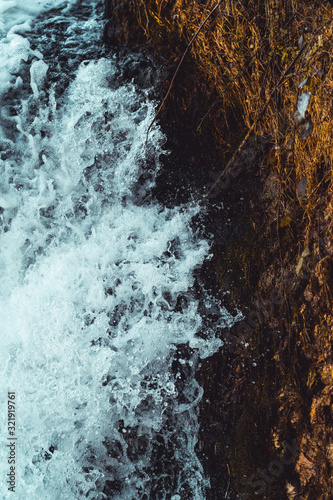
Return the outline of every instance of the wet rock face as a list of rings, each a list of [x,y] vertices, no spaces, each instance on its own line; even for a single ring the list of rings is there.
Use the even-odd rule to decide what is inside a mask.
[[[137,52],[131,52],[122,58],[122,71],[119,77],[126,82],[130,83],[132,82],[141,89],[145,89],[150,88],[160,82],[161,72],[156,63],[147,53]]]
[[[237,366],[246,358],[239,351],[244,332],[238,335],[234,352],[222,352],[205,362],[201,376],[201,383],[205,389],[207,404],[202,404],[201,417],[201,429],[198,449],[207,474],[211,479],[211,487],[206,493],[208,500],[219,500],[225,496],[227,489],[230,499],[236,498],[237,485],[234,478],[248,471],[242,464],[247,462],[246,457],[263,447],[264,452],[252,456],[247,463],[255,463],[255,467],[260,467],[269,457],[267,446],[262,444],[267,438],[269,430],[266,422],[254,436],[250,425],[257,426],[255,419],[262,412],[267,413],[267,400],[264,409],[258,406],[253,412],[253,390],[249,391],[242,383],[244,377],[249,377],[244,370],[237,370]],[[239,298],[248,307],[251,288],[238,265],[222,278],[221,267],[226,262],[228,253],[233,244],[238,245],[246,235],[255,239],[260,223],[257,216],[254,229],[248,216],[260,197],[261,178],[255,173],[266,146],[255,142],[244,150],[235,163],[234,170],[228,177],[228,182],[218,186],[197,218],[198,230],[213,234],[215,239],[213,260],[204,266],[197,281],[210,290],[232,310],[235,305],[233,298],[223,297],[223,292],[228,290],[232,282],[238,282]],[[168,141],[165,148],[171,152],[163,160],[163,165],[157,179],[153,195],[166,206],[173,206],[195,198],[200,203],[222,168],[219,152],[215,149],[212,137],[206,136],[199,139],[187,122],[184,127],[179,110],[175,110],[172,99],[159,118],[163,129],[167,133]],[[142,61],[139,57],[135,61],[131,56],[123,74],[124,78],[146,78],[142,70]],[[111,21],[107,28],[106,38],[112,47],[119,41],[118,30],[119,26]],[[240,460],[240,472],[236,471],[236,466],[228,470],[231,458],[227,448],[236,458],[233,464]],[[253,415],[246,424],[238,417],[244,413]],[[273,484],[275,489],[281,488],[281,478]],[[163,97],[164,91],[162,79],[160,92]],[[237,433],[241,435],[240,440],[234,440]],[[244,257],[239,253],[240,263]],[[245,253],[252,260],[246,248]],[[281,500],[281,496],[272,497]],[[239,492],[244,493],[242,487]]]
[[[110,46],[115,45],[113,44],[119,43],[119,39],[118,37],[120,34],[120,29],[115,20],[111,19],[109,19],[105,24],[104,30],[103,33],[103,39],[106,44]]]
[[[331,483],[333,428],[330,419],[333,386],[331,348],[333,337],[331,306],[333,291],[332,235],[329,231],[332,209],[326,206],[326,225],[316,221],[310,229],[303,212],[309,181],[305,176],[295,181],[295,191],[286,193],[275,168],[276,152],[269,141],[248,142],[237,158],[227,176],[219,177],[226,162],[214,147],[212,137],[207,134],[198,138],[189,117],[195,115],[194,100],[189,99],[190,104],[185,113],[180,112],[175,95],[169,101],[159,119],[168,137],[167,149],[172,153],[164,159],[154,195],[166,204],[182,203],[194,197],[200,203],[203,195],[212,194],[204,205],[206,216],[199,215],[197,224],[213,235],[212,258],[204,267],[199,277],[231,310],[237,306],[244,313],[244,319],[230,331],[219,331],[226,343],[219,353],[202,364],[201,382],[206,394],[201,407],[200,447],[202,460],[212,486],[207,492],[207,500],[221,500],[228,493],[231,498],[255,499],[286,500],[301,496],[307,500],[314,498],[330,499]],[[112,44],[127,37],[128,23],[124,28],[123,38],[119,34],[120,24],[111,22],[108,36]],[[312,118],[308,117],[296,132],[302,141],[309,139],[313,132]],[[281,214],[289,197],[295,195],[294,211],[289,218]],[[132,2],[106,2],[107,9],[126,9]],[[199,108],[204,96],[197,94],[195,107]],[[166,94],[162,82],[159,99]],[[132,40],[136,29],[135,20],[133,25]]]
[[[109,19],[113,17],[116,17],[121,9],[126,8],[128,12],[131,12],[132,10],[131,2],[127,1],[119,0],[105,0],[104,5],[104,15],[106,19]]]

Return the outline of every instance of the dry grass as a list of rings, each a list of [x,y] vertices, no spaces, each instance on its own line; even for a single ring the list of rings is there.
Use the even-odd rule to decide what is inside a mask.
[[[331,152],[333,116],[332,101],[333,79],[332,56],[333,26],[332,19],[333,11],[330,2],[299,0],[226,0],[217,9],[200,32],[185,59],[186,74],[191,76],[192,82],[182,81],[183,75],[177,77],[172,97],[183,110],[190,109],[194,94],[204,96],[194,118],[195,125],[202,134],[214,132],[217,144],[226,157],[232,153],[247,135],[264,137],[271,141],[272,146],[267,165],[278,173],[284,198],[281,218],[291,213],[291,224],[298,226],[305,222],[309,230],[318,218],[318,210],[326,210],[326,227],[332,231],[331,214],[326,208],[332,205],[332,156]],[[217,5],[217,0],[202,2],[190,0],[127,0],[126,8],[130,7],[134,23],[142,27],[142,36],[146,43],[156,47],[175,68],[191,39],[207,15]],[[308,138],[303,125],[295,127],[294,114],[299,96],[306,91],[311,92],[311,99],[307,114],[307,122],[310,118],[314,129]],[[305,177],[307,182],[305,194],[300,199],[297,195],[298,182]],[[131,27],[127,36],[131,38]],[[323,195],[326,199],[323,207]],[[306,83],[300,87],[306,78]]]

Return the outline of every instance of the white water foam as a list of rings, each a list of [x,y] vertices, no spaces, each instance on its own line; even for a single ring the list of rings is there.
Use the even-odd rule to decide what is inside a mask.
[[[19,115],[3,111],[1,139],[7,150],[0,161],[0,205],[1,209],[0,262],[1,401],[0,484],[2,498],[13,498],[6,482],[9,471],[7,441],[7,390],[15,391],[17,399],[16,498],[20,500],[61,500],[114,498],[123,500],[184,498],[203,500],[206,483],[195,450],[198,426],[197,406],[203,392],[193,377],[197,359],[211,355],[221,343],[207,331],[204,341],[198,334],[202,326],[197,302],[189,291],[194,283],[193,272],[207,257],[209,246],[205,240],[197,240],[189,225],[196,212],[194,205],[167,210],[155,202],[144,203],[153,184],[164,139],[159,127],[153,127],[146,145],[146,132],[156,110],[148,92],[138,91],[134,85],[116,86],[114,61],[105,59],[82,63],[74,80],[58,105],[52,91],[44,92],[49,70],[40,53],[33,52],[17,25],[5,42],[1,55],[7,75],[2,73],[1,94],[18,91],[25,77],[30,79],[30,94],[21,102]],[[173,366],[180,345],[187,346],[188,356],[179,361],[188,368],[189,380]],[[179,465],[175,473],[152,466],[165,458],[167,452],[174,454],[168,461]],[[29,75],[21,73],[21,61],[31,61]],[[138,179],[143,173],[150,178],[138,186]],[[177,305],[183,295],[188,298],[181,309]]]
[[[43,12],[46,12],[51,9],[64,5],[68,7],[76,2],[76,0],[1,0],[0,9],[0,31],[5,32],[13,27],[29,23],[39,14]]]

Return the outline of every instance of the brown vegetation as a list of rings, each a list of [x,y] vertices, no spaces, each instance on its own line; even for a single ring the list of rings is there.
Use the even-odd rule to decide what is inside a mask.
[[[187,50],[193,35],[197,35],[183,63],[184,67],[172,90],[173,104],[183,111],[189,110],[188,117],[192,128],[202,134],[213,133],[223,161],[238,149],[246,137],[266,138],[271,145],[267,158],[267,167],[278,176],[283,224],[298,226],[305,222],[309,233],[317,221],[317,209],[323,209],[321,198],[323,192],[332,196],[332,89],[333,83],[332,50],[333,36],[332,9],[329,2],[298,0],[227,0],[221,3],[217,1],[167,0],[128,0],[124,2],[108,0],[106,12],[108,16],[119,16],[122,25],[119,37],[127,41],[134,39],[149,46],[167,61],[171,79],[182,56]],[[298,100],[303,92],[311,92],[310,104],[303,119],[294,119]],[[332,202],[325,203],[327,225],[331,225]],[[302,179],[306,186],[301,196],[297,196],[297,188]],[[198,32],[203,22],[214,9],[203,28]]]
[[[329,1],[287,0],[225,0],[213,11],[219,1],[167,0],[106,0],[106,15],[119,20],[109,37],[110,41],[144,44],[164,62],[169,72],[164,91],[165,95],[182,57],[187,50],[164,107],[173,109],[174,116],[202,142],[213,140],[221,161],[217,172],[238,172],[228,193],[222,193],[236,214],[232,222],[240,225],[242,238],[235,234],[222,244],[216,243],[213,262],[222,289],[229,286],[234,303],[243,310],[259,310],[263,318],[243,334],[238,329],[236,346],[228,361],[220,356],[203,368],[204,385],[215,404],[203,409],[204,429],[214,428],[215,437],[204,451],[229,464],[233,487],[248,498],[277,498],[328,499],[332,497],[333,445],[332,407],[333,403],[332,309],[333,295],[333,165],[332,144],[333,116],[333,10]],[[295,438],[299,448],[294,461],[258,494],[247,479],[269,465]],[[297,113],[299,100],[302,95],[311,97],[304,115]],[[263,145],[260,155],[244,155],[259,143]],[[237,215],[240,195],[246,199],[247,209]],[[225,414],[237,416],[239,424],[227,425]],[[227,435],[231,436],[228,450],[222,448]],[[243,343],[249,343],[253,356],[249,357]],[[254,370],[252,357],[262,360]],[[220,225],[225,223],[224,216],[218,215]],[[267,298],[273,296],[268,313]],[[240,157],[244,165],[239,169]]]

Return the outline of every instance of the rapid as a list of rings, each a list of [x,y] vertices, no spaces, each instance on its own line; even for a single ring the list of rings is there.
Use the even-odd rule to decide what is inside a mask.
[[[195,201],[167,209],[151,195],[166,140],[160,127],[154,124],[146,142],[146,133],[158,106],[151,88],[140,88],[134,83],[120,80],[122,60],[102,48],[102,5],[94,0],[81,2],[5,0],[0,4],[0,105],[0,362],[1,383],[0,498],[30,500],[120,499],[125,500],[203,500],[209,483],[196,452],[198,428],[198,405],[204,393],[196,379],[201,360],[215,353],[222,343],[203,320],[194,288],[195,272],[209,256],[211,243],[192,228],[191,221],[199,209]],[[8,391],[16,394],[15,429],[15,496],[8,488]],[[219,325],[234,321],[221,307]],[[56,34],[61,27],[64,38]]]

